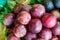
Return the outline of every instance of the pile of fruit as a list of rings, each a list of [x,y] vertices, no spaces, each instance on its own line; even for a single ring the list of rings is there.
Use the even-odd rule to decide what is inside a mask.
[[[60,40],[60,0],[0,0],[0,40]]]

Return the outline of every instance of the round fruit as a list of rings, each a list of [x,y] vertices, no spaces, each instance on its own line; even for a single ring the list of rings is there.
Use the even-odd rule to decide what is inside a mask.
[[[51,12],[59,21],[60,19],[60,15],[59,10],[55,9],[56,10],[52,10]]]
[[[51,30],[47,29],[43,29],[39,35],[40,37],[46,40],[48,40],[52,38],[52,34]]]
[[[34,6],[33,4],[33,7],[31,11],[32,16],[35,18],[41,18],[45,12],[45,9],[43,5],[39,4],[35,4]]]
[[[59,39],[55,36],[53,36],[51,40],[57,40]]]
[[[58,7],[60,10],[60,0],[54,0],[54,3],[57,9]]]
[[[8,39],[6,40],[19,40],[21,39],[17,37],[12,34],[9,34]]]
[[[53,28],[52,29],[53,34],[56,35],[60,35],[60,22],[58,22],[56,26]]]
[[[56,24],[57,20],[55,16],[51,14],[45,14],[42,19],[42,22],[45,27],[50,28],[54,27]]]
[[[36,38],[36,34],[34,34],[30,32],[28,32],[25,37],[26,40],[31,40]]]
[[[21,10],[23,6],[23,4],[17,4],[14,8],[14,13],[19,13]]]
[[[13,23],[14,19],[14,14],[10,13],[5,16],[3,21],[4,25],[9,26]]]
[[[38,19],[32,19],[29,24],[29,30],[33,33],[39,33],[42,29],[42,24],[40,20]]]
[[[31,11],[32,7],[31,5],[24,5],[22,9],[23,10],[29,12]]]
[[[16,37],[22,37],[26,35],[26,29],[24,25],[16,24],[15,28],[14,28],[13,32]]]
[[[52,0],[44,0],[44,4],[47,11],[50,11],[55,8],[54,7]]]
[[[17,17],[18,22],[19,22],[24,25],[28,24],[31,19],[31,17],[30,13],[26,12],[27,11],[23,11],[19,13]]]

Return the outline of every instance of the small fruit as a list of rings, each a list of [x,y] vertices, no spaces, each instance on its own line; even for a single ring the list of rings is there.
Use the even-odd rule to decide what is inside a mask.
[[[56,8],[60,9],[60,0],[54,0],[54,5],[55,3]]]
[[[14,35],[17,37],[22,37],[26,35],[26,29],[24,25],[16,24],[15,28],[13,30]]]
[[[30,22],[31,18],[31,17],[30,13],[26,12],[27,11],[23,11],[19,13],[17,17],[18,22],[19,22],[24,25],[28,24]]]
[[[9,26],[13,23],[14,19],[14,14],[10,13],[5,16],[3,21],[4,25]]]
[[[32,16],[35,18],[41,18],[45,12],[45,9],[43,5],[39,4],[35,4],[34,6],[33,4],[33,7],[31,11]]]
[[[51,28],[55,26],[57,22],[57,20],[55,16],[51,14],[45,14],[42,19],[42,21],[43,25],[47,28]]]
[[[50,10],[54,9],[54,5],[52,1],[53,0],[44,0],[44,4],[47,11],[52,11]]]
[[[56,20],[60,20],[60,15],[59,10],[55,9],[56,10],[52,10],[51,13],[58,19]]]
[[[60,22],[58,22],[56,26],[53,28],[52,29],[53,34],[56,35],[60,35]]]
[[[23,4],[17,4],[14,8],[14,13],[18,13],[22,10]]]
[[[6,40],[19,40],[21,39],[17,37],[12,34],[9,34],[8,39]]]
[[[22,9],[23,10],[29,12],[31,11],[32,7],[31,5],[24,5]]]
[[[40,37],[46,40],[48,40],[52,38],[52,34],[51,30],[47,29],[43,29],[39,35]]]
[[[29,24],[29,30],[33,33],[39,33],[42,29],[42,24],[40,20],[38,19],[32,19]]]
[[[53,36],[51,40],[58,40],[58,37],[54,36]]]
[[[26,40],[31,40],[36,38],[36,34],[34,34],[30,32],[28,32],[25,37]]]

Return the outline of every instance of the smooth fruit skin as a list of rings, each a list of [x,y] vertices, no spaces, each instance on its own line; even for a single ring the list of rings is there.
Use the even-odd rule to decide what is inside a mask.
[[[28,24],[30,22],[31,18],[31,17],[30,13],[26,12],[27,11],[23,11],[19,13],[17,17],[18,22],[19,22],[24,25]]]
[[[31,40],[36,38],[37,37],[36,34],[34,34],[30,32],[28,32],[25,37],[26,40]]]
[[[17,14],[22,10],[23,6],[23,4],[17,4],[14,8],[14,13]]]
[[[48,40],[52,38],[52,34],[51,30],[47,29],[43,29],[39,35],[40,37],[46,40]]]
[[[11,33],[11,35],[10,33],[7,39],[8,40],[19,40],[21,39],[15,36],[13,36],[15,35]]]
[[[56,8],[60,9],[60,0],[54,0],[54,4],[56,7]]]
[[[58,22],[56,26],[53,28],[52,29],[53,34],[56,35],[60,35],[60,22]]]
[[[31,11],[31,15],[35,18],[41,18],[45,12],[45,9],[43,5],[39,4],[35,4],[34,6],[33,4],[33,7]]]
[[[50,10],[54,9],[54,5],[52,1],[53,0],[44,0],[45,9],[48,11],[52,11]]]
[[[22,9],[24,11],[30,12],[32,8],[32,6],[30,5],[24,5]]]
[[[38,19],[32,19],[29,24],[29,30],[33,33],[39,33],[42,29],[42,24],[40,20]]]
[[[52,28],[56,25],[57,21],[56,17],[54,15],[50,14],[45,14],[42,19],[42,24],[47,28]]]
[[[13,23],[14,19],[14,14],[10,13],[6,15],[3,20],[4,25],[9,26]]]
[[[58,40],[58,37],[54,36],[53,36],[51,40]]]
[[[59,10],[55,9],[51,11],[51,15],[52,14],[58,19],[56,20],[60,20],[60,14]]]
[[[13,30],[14,35],[17,37],[24,37],[26,34],[26,29],[24,25],[17,24]]]

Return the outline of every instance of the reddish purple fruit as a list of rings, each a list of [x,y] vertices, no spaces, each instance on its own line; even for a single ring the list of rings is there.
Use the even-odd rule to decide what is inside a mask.
[[[50,40],[52,38],[52,34],[51,30],[47,29],[43,29],[39,35],[40,37],[46,40]]]
[[[29,12],[31,11],[32,7],[31,5],[24,5],[22,9],[23,10]]]
[[[23,4],[17,4],[14,8],[14,13],[18,13],[22,10],[23,6]]]
[[[8,39],[6,40],[19,40],[21,39],[17,37],[12,34],[9,34]]]
[[[52,29],[53,34],[56,35],[60,35],[60,22],[58,22],[56,26],[53,28]]]
[[[27,12],[25,11],[23,11],[19,13],[17,17],[18,22],[19,22],[24,25],[28,24],[31,19],[31,15]]]
[[[45,9],[43,5],[39,4],[35,4],[34,6],[33,4],[33,7],[31,11],[31,13],[34,18],[38,18],[42,17],[45,12]]]
[[[26,40],[31,40],[36,38],[36,34],[34,34],[30,32],[28,32],[25,37]]]
[[[36,38],[38,39],[34,39],[37,40],[46,40],[42,38]]]
[[[51,40],[57,40],[59,39],[55,36],[53,36]]]
[[[29,24],[29,30],[33,33],[39,33],[42,29],[42,24],[40,20],[38,19],[32,19]]]
[[[43,25],[47,28],[51,28],[55,26],[57,21],[56,17],[54,15],[50,14],[45,14],[42,19],[42,21]]]
[[[26,29],[24,25],[21,25],[17,24],[14,29],[13,32],[16,37],[22,37],[26,35]]]
[[[4,25],[9,26],[13,23],[14,19],[14,14],[10,13],[6,15],[3,20]]]

